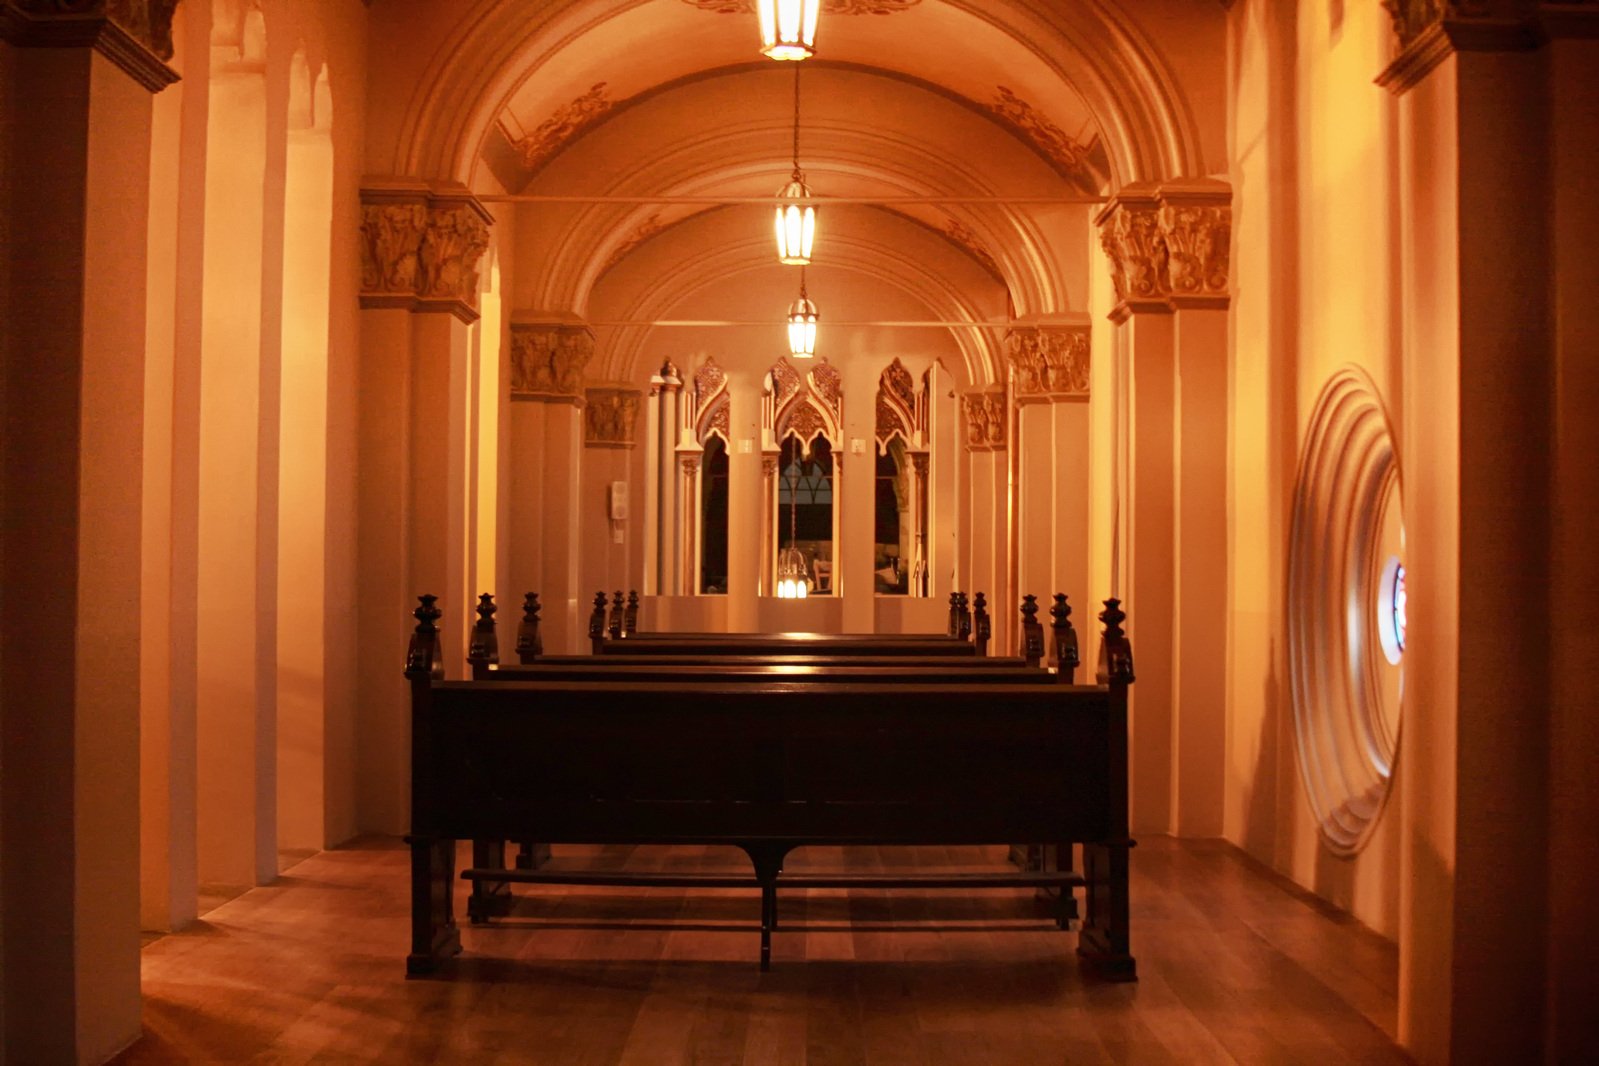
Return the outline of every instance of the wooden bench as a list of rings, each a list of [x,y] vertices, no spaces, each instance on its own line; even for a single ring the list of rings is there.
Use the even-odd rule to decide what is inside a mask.
[[[749,877],[653,876],[474,867],[463,874],[467,881],[747,886],[760,891],[761,966],[768,965],[779,887],[1048,885],[1085,888],[1087,911],[1079,932],[1079,954],[1107,976],[1121,980],[1136,976],[1128,939],[1126,694],[1133,666],[1116,602],[1108,600],[1101,685],[913,683],[862,684],[806,681],[443,681],[432,600],[426,597],[406,661],[413,697],[412,835],[413,940],[408,972],[427,973],[460,948],[453,903],[456,840],[538,839],[554,843],[734,844],[752,859]],[[1083,841],[1084,869],[954,876],[795,877],[783,874],[783,859],[792,848],[813,844],[986,844],[1016,840]],[[528,773],[529,755],[549,752],[538,773]]]

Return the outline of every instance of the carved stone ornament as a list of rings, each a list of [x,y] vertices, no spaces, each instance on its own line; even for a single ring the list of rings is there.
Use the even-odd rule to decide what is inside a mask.
[[[972,229],[960,220],[950,216],[946,216],[945,235],[975,259],[996,277],[1003,277],[998,262]]]
[[[967,430],[966,442],[968,450],[975,451],[1003,450],[1006,445],[1007,396],[1003,389],[967,392],[961,395]]]
[[[511,326],[511,360],[510,391],[513,398],[574,400],[584,397],[584,371],[594,352],[594,336],[586,326],[549,323],[527,324],[513,322]]]
[[[24,46],[67,47],[94,47],[149,90],[159,91],[179,78],[165,63],[174,55],[171,27],[178,0],[0,0],[0,38]]]
[[[360,230],[362,263],[361,305],[368,308],[400,307],[424,311],[449,311],[468,322],[475,321],[480,259],[489,245],[492,218],[470,194],[451,190],[431,191],[423,184],[400,181],[363,188]]]
[[[925,428],[918,424],[918,411],[914,381],[897,356],[880,375],[876,399],[875,422],[875,438],[880,448],[886,447],[889,440],[897,433],[908,447],[917,441],[917,431]]]
[[[419,296],[425,301],[454,301],[475,307],[479,278],[478,264],[490,241],[489,229],[481,210],[473,204],[459,203],[447,206],[430,205],[427,224],[418,253],[419,269]]]
[[[581,133],[597,122],[616,105],[608,96],[607,82],[596,82],[585,92],[559,108],[533,131],[513,143],[524,168],[530,171],[538,169]]]
[[[640,392],[632,389],[602,387],[586,389],[585,424],[585,444],[592,447],[611,448],[633,448],[635,443],[634,434],[640,402]]]
[[[1018,403],[1039,399],[1088,396],[1090,386],[1090,329],[1086,326],[1076,327],[1019,327],[1008,330],[1005,340],[1006,353],[1015,372],[1014,383]]]
[[[1599,36],[1599,3],[1594,0],[1561,0],[1552,3],[1535,0],[1383,0],[1382,6],[1389,13],[1396,42],[1396,58],[1375,78],[1377,84],[1399,95],[1423,81],[1445,58],[1459,51],[1522,52],[1538,49],[1551,40],[1565,37],[1588,38]]]
[[[1230,291],[1231,192],[1221,182],[1199,181],[1191,184],[1118,194],[1099,216],[1100,237],[1118,298],[1124,305],[1159,305],[1168,307],[1190,303],[1225,306]]]
[[[908,10],[920,4],[921,0],[823,0],[822,11],[830,15],[886,15]],[[755,14],[754,0],[683,0],[683,2],[704,11],[725,14]]]
[[[1095,182],[1086,165],[1087,148],[1078,142],[1030,103],[1018,96],[1006,86],[997,86],[995,97],[988,107],[994,114],[1020,131],[1039,153],[1052,162],[1064,175],[1092,186]]]
[[[661,231],[665,225],[658,211],[644,218],[611,252],[600,273],[608,271],[622,260],[641,244]]]

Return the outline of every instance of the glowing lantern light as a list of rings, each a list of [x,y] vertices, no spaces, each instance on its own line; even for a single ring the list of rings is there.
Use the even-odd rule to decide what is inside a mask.
[[[763,54],[776,61],[798,61],[811,57],[815,50],[815,41],[821,0],[757,0],[756,6],[759,19]]]

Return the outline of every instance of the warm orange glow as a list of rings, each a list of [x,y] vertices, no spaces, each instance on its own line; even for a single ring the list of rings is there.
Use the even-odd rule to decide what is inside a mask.
[[[818,314],[815,304],[808,299],[802,284],[800,297],[790,308],[788,319],[789,346],[791,354],[798,358],[810,358],[814,356],[816,347]]]
[[[775,214],[775,230],[780,261],[786,265],[806,265],[810,263],[816,232],[816,211],[811,202],[811,191],[796,171],[795,178],[777,194],[788,202],[777,207]]]
[[[813,56],[821,0],[758,0],[757,5],[761,34],[763,54],[776,61],[799,61]]]

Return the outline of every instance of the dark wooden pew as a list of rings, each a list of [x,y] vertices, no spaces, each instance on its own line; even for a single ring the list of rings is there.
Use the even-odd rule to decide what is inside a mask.
[[[696,878],[473,868],[463,874],[470,881],[747,885],[761,893],[762,965],[767,965],[778,888],[867,883],[847,878],[789,877],[781,872],[787,851],[810,844],[977,844],[1024,840],[1083,841],[1085,869],[949,877],[871,876],[872,886],[960,887],[1026,885],[1086,886],[1087,913],[1079,933],[1079,955],[1112,979],[1135,977],[1128,932],[1126,694],[1133,666],[1116,601],[1107,601],[1100,685],[859,684],[820,682],[443,681],[432,597],[427,598],[406,660],[413,698],[412,859],[413,940],[408,972],[427,973],[460,948],[453,907],[454,841],[538,838],[552,842],[732,844],[749,854],[753,876]],[[530,752],[552,753],[537,775],[526,772]]]

